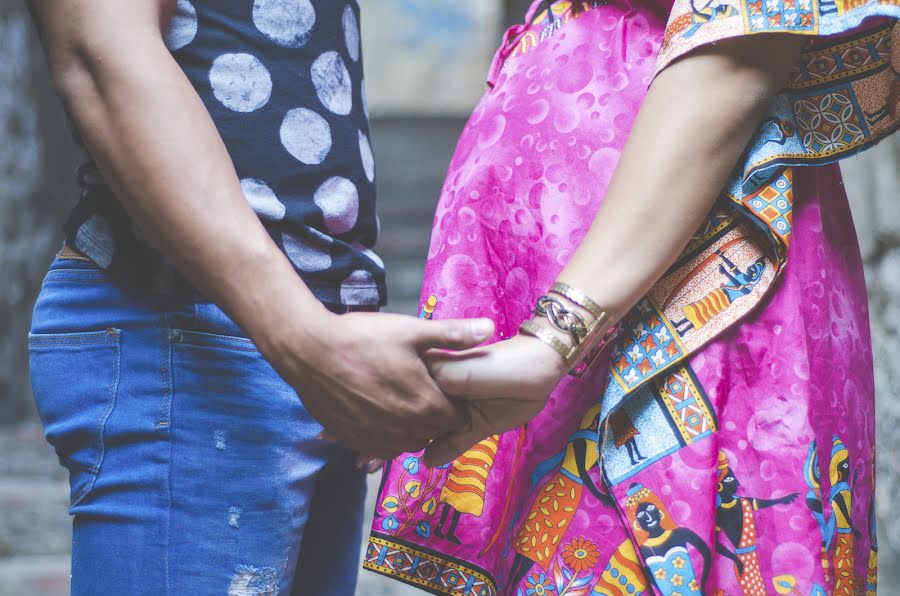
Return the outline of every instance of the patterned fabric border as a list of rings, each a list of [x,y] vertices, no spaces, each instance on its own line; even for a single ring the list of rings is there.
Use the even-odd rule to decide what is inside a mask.
[[[789,242],[792,215],[791,194],[792,173],[788,169],[760,191],[773,205],[761,199],[746,205],[726,197],[717,204],[678,261],[625,319],[624,332],[614,349],[610,365],[611,382],[627,395],[682,361],[744,315],[757,304],[774,280]],[[760,226],[761,218],[746,217],[757,206],[772,221]],[[605,399],[609,403],[613,398],[609,393]]]
[[[900,27],[895,20],[883,18],[865,30],[815,40],[794,69],[788,86],[776,99],[747,151],[741,175],[735,175],[723,194],[738,211],[716,208],[673,268],[656,285],[628,318],[626,330],[615,350],[610,369],[611,385],[629,394],[685,358],[741,318],[761,301],[785,263],[792,230],[793,165],[816,165],[835,161],[873,145],[900,126]],[[727,38],[768,31],[814,34],[848,30],[851,21],[858,25],[866,16],[900,17],[900,0],[858,0],[829,4],[829,0],[739,0],[736,6],[715,0],[699,13],[690,0],[676,0],[658,60],[657,71],[691,50]]]
[[[741,176],[734,179],[728,191],[739,199],[756,191],[773,177],[781,167],[830,163],[867,149],[900,127],[900,24],[900,0],[867,0],[835,3],[824,0],[739,0],[737,7],[714,0],[710,6],[710,18],[700,18],[688,0],[676,0],[658,59],[657,72],[662,70],[675,59],[702,46],[726,39],[768,31],[802,34],[824,34],[848,31],[869,16],[871,24],[850,33],[815,39],[793,69],[786,87],[773,103],[745,158]]]
[[[880,28],[873,33],[867,33],[852,38],[842,39],[830,45],[822,45],[817,49],[806,52],[801,61],[792,71],[787,88],[793,90],[822,85],[841,79],[858,77],[888,65],[891,59],[890,51],[891,47],[890,38],[887,34],[890,26]]]
[[[494,596],[498,594],[496,583],[489,573],[468,563],[395,538],[374,533],[370,536],[363,564],[365,569],[390,577],[434,594],[456,596]]]
[[[655,390],[666,407],[674,423],[686,444],[691,444],[710,435],[716,431],[718,425],[715,414],[703,389],[689,365],[673,371],[664,377],[659,377],[655,384]]]
[[[718,420],[709,398],[689,364],[673,367],[667,374],[657,376],[655,380],[629,395],[627,400],[621,399],[617,404],[601,414],[605,422],[601,428],[600,443],[603,455],[603,472],[608,485],[614,486],[625,482],[662,459],[671,455],[686,447],[710,438],[718,429]],[[627,425],[632,425],[641,439],[641,459],[635,462],[615,437],[627,436]]]
[[[625,321],[625,336],[629,340],[618,345],[612,359],[612,372],[616,380],[627,389],[635,388],[672,364],[681,360],[686,355],[686,349],[681,341],[677,332],[652,299],[644,299],[638,305],[632,315]]]

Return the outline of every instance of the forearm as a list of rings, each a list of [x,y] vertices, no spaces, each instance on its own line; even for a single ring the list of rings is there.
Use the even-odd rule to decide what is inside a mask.
[[[301,313],[306,322],[327,316],[327,312],[307,289],[260,222],[243,195],[238,178],[222,140],[200,98],[164,46],[160,35],[148,27],[110,33],[98,42],[94,36],[88,44],[75,39],[63,64],[55,69],[62,95],[88,148],[114,192],[151,243],[167,256],[192,283],[229,313],[263,347]],[[127,43],[115,37],[128,34]]]
[[[624,315],[672,265],[715,202],[771,101],[783,86],[804,42],[780,36],[763,42],[743,38],[699,51],[668,67],[653,82],[640,111],[602,205],[588,234],[559,279],[579,288],[617,317]]]

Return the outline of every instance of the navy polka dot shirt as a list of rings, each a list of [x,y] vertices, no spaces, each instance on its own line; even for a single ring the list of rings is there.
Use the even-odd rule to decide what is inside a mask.
[[[385,294],[383,263],[372,251],[378,232],[374,192],[375,170],[369,135],[359,31],[359,8],[355,0],[178,0],[175,15],[166,34],[166,43],[209,110],[234,162],[245,196],[273,238],[317,297],[328,304],[355,306],[384,304]],[[146,244],[93,165],[89,163],[80,169],[81,199],[66,224],[68,242],[127,283],[148,291],[164,294],[175,293],[186,285],[156,252]]]

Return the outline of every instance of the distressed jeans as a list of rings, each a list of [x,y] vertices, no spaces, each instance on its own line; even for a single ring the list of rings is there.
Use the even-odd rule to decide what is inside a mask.
[[[36,306],[29,341],[32,383],[45,434],[69,472],[73,521],[72,593],[78,595],[267,595],[282,594],[353,595],[359,563],[365,475],[355,467],[356,454],[316,439],[322,428],[306,411],[296,393],[275,372],[237,326],[216,305],[198,300],[165,309],[120,289],[89,261],[56,259],[47,275]]]

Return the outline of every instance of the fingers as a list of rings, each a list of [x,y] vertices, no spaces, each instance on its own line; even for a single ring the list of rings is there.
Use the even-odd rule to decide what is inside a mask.
[[[432,398],[429,408],[429,414],[424,421],[422,430],[427,433],[429,439],[457,429],[463,427],[468,427],[470,422],[468,411],[462,404],[446,397],[443,393],[438,393],[439,397]]]
[[[489,319],[460,319],[456,320],[428,321],[420,321],[413,341],[417,349],[421,352],[431,349],[462,350],[478,346],[492,336],[495,328],[493,322]]]
[[[373,458],[367,455],[361,455],[357,457],[356,467],[360,470],[364,470],[369,474],[373,474],[381,470],[387,460],[380,458]]]
[[[432,442],[427,448],[423,456],[423,460],[426,466],[431,467],[441,466],[454,460],[470,449],[480,441],[492,434],[481,425],[476,426],[471,423]]]
[[[480,432],[469,430],[464,432],[456,432],[434,441],[426,450],[424,456],[424,462],[427,467],[437,467],[453,461],[463,454],[485,437],[482,437]]]
[[[473,391],[473,381],[475,373],[471,364],[467,362],[456,362],[438,358],[426,360],[426,364],[433,379],[446,394],[455,395],[471,395]]]

